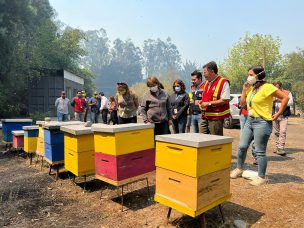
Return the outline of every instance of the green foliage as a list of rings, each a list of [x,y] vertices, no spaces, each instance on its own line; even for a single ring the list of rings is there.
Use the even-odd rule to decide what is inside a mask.
[[[304,49],[300,49],[296,52],[294,52],[286,55],[284,61],[284,68],[285,70],[283,75],[279,80],[283,83],[284,87],[285,88],[290,89],[292,93],[295,98],[296,103],[299,109],[303,112],[304,112],[304,62]]]
[[[62,31],[60,29],[61,24],[54,22],[54,12],[48,0],[2,0],[0,3],[0,97],[0,117],[15,117],[27,114],[27,106],[28,100],[27,91],[29,79],[33,80],[37,77],[40,77],[40,71],[45,68],[56,69],[66,69],[72,72],[78,71],[78,62],[79,58],[85,54],[85,52],[80,45],[85,36],[83,32],[78,29],[74,29],[67,27]],[[86,77],[85,82],[90,83],[91,77]]]
[[[43,121],[45,118],[46,117],[50,117],[51,113],[49,112],[45,113],[37,112],[36,113],[32,113],[28,116],[33,120],[33,123],[37,123],[35,122],[41,120]]]
[[[279,76],[281,72],[281,65],[282,57],[279,50],[281,45],[281,41],[277,38],[275,39],[270,35],[255,34],[251,36],[251,35],[247,33],[244,38],[240,39],[230,50],[228,56],[220,66],[220,73],[224,76],[228,77],[231,82],[231,91],[235,93],[239,93],[245,80],[246,80],[248,68],[255,65],[263,65],[263,61],[265,61],[266,68],[267,80],[273,80]]]
[[[169,36],[165,42],[158,38],[157,40],[150,39],[144,40],[143,53],[144,68],[147,75],[158,75],[162,72],[168,72],[171,70],[180,70],[181,66],[181,57],[176,45],[172,43],[171,37],[170,39]]]

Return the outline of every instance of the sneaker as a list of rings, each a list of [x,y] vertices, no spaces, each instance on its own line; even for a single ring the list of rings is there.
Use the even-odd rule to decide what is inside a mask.
[[[230,177],[231,179],[235,179],[242,176],[243,170],[238,168],[234,169],[232,172],[231,170]]]
[[[257,179],[258,177],[258,172],[251,170],[245,170],[244,172],[243,170],[242,176],[244,179],[253,180]]]
[[[256,178],[249,183],[254,186],[258,186],[266,184],[266,179],[264,178],[258,177]]]
[[[278,149],[277,152],[278,155],[285,156],[286,154],[287,153],[283,150],[285,149]]]

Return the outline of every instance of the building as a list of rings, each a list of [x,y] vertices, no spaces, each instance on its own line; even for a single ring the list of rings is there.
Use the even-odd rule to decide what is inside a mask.
[[[28,107],[29,114],[40,113],[49,113],[48,116],[56,116],[55,100],[60,96],[61,91],[66,91],[67,97],[71,100],[75,95],[78,90],[83,90],[84,80],[82,77],[73,74],[67,71],[62,69],[58,70],[54,69],[44,69],[40,71],[41,76],[37,79],[29,81],[29,97],[28,95],[29,103]]]

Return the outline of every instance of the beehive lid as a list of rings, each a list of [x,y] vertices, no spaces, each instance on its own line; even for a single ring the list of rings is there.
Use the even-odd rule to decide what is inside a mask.
[[[156,141],[165,142],[193,147],[197,148],[210,146],[223,144],[230,143],[234,140],[233,139],[232,137],[221,136],[205,134],[195,133],[185,133],[181,134],[177,134],[161,135],[156,136]]]
[[[23,130],[38,130],[39,128],[39,126],[37,125],[32,125],[30,126],[23,126]]]
[[[68,121],[64,122],[54,121],[50,121],[48,122],[44,121],[44,123],[42,125],[43,128],[51,130],[57,130],[57,129],[59,130],[61,126],[74,125],[84,124],[84,122],[78,121]]]
[[[12,130],[12,134],[16,136],[23,136],[24,134],[24,130],[14,130],[13,132]]]
[[[61,131],[69,133],[75,135],[80,135],[93,134],[92,129],[91,131],[91,127],[86,127],[83,125],[69,125],[67,126],[61,126],[60,129]]]
[[[32,119],[4,119],[0,120],[4,123],[7,122],[7,123],[12,122],[28,122],[32,123]]]
[[[120,132],[131,131],[138,130],[154,128],[154,124],[135,123],[131,123],[127,124],[115,125],[97,124],[93,124],[92,127],[92,131],[97,132],[117,133]]]
[[[38,125],[40,125],[44,124],[45,121],[36,121],[37,126]]]

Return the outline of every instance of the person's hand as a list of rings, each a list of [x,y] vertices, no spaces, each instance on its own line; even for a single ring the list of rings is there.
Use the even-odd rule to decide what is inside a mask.
[[[243,91],[247,93],[247,92],[249,89],[251,85],[250,85],[248,81],[246,81],[243,85]]]
[[[207,107],[209,103],[210,102],[202,102],[200,103],[200,107],[204,108],[202,107]]]
[[[272,121],[276,121],[279,117],[281,114],[279,114],[278,112],[276,113],[272,116]]]

